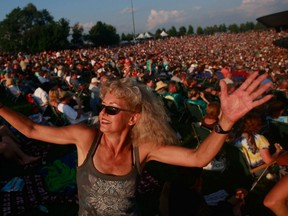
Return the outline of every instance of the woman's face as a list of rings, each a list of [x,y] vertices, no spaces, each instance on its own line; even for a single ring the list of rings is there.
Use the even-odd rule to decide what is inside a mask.
[[[104,107],[100,113],[99,115],[100,121],[100,130],[105,133],[113,133],[122,132],[125,130],[129,130],[132,125],[131,119],[132,119],[134,114],[133,112],[125,111],[122,110],[118,113],[114,115],[110,114],[108,114],[109,112],[108,108]],[[113,107],[122,109],[129,110],[129,109],[126,103],[123,99],[119,99],[114,96],[113,93],[107,93],[104,98],[101,105],[106,106]]]

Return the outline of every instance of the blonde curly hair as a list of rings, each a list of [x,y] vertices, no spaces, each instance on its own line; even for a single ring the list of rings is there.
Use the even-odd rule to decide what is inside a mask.
[[[141,114],[140,120],[134,125],[131,131],[131,137],[133,141],[133,145],[136,145],[148,143],[152,143],[156,145],[170,145],[178,143],[177,137],[175,131],[171,127],[169,123],[170,119],[166,113],[162,102],[154,93],[147,89],[145,85],[138,83],[127,77],[127,78],[113,80],[105,83],[101,86],[100,95],[101,99],[105,98],[106,93],[112,93],[118,98],[124,100],[127,104],[127,108]]]

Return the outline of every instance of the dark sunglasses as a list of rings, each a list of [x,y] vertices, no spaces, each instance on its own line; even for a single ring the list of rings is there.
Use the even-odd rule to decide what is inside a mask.
[[[107,106],[102,104],[101,107],[101,112],[104,108],[105,109],[105,113],[107,113],[109,115],[115,115],[119,113],[120,111],[133,112],[133,111],[126,109],[124,109],[112,106]]]

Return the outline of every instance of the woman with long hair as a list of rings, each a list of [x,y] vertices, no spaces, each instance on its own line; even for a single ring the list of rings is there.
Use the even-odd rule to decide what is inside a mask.
[[[82,124],[76,124],[63,127],[57,127],[40,125],[33,122],[26,117],[9,109],[0,103],[0,115],[14,127],[29,138],[41,140],[46,142],[65,145],[70,144],[76,144],[78,159],[77,177],[79,204],[79,215],[136,215],[140,214],[137,209],[136,192],[139,174],[146,163],[152,160],[174,165],[190,167],[202,167],[208,164],[215,156],[222,146],[233,125],[249,111],[255,107],[268,101],[272,96],[259,97],[270,87],[270,84],[260,85],[266,76],[258,76],[258,73],[254,73],[232,94],[228,95],[226,83],[221,82],[221,108],[222,114],[212,133],[195,150],[178,146],[175,133],[170,126],[164,108],[158,98],[143,85],[135,82],[128,78],[106,82],[101,88],[102,110],[99,115],[100,129]]]

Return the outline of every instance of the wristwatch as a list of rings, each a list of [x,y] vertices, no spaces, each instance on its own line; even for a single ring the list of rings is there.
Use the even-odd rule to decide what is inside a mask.
[[[226,131],[222,129],[222,128],[218,122],[214,125],[214,130],[216,133],[223,134],[228,134],[232,131],[230,130]]]

